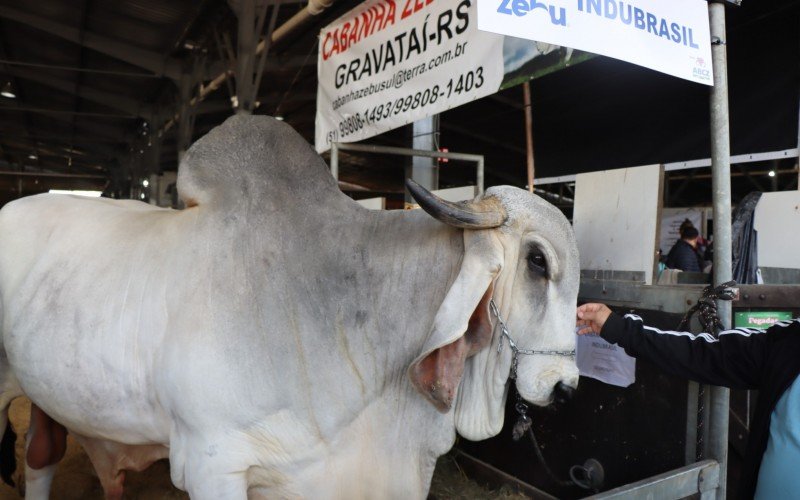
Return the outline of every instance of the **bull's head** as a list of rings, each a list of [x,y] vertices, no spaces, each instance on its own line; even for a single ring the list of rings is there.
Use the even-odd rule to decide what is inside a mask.
[[[502,429],[505,397],[512,361],[512,351],[507,346],[498,355],[497,348],[501,333],[496,317],[490,313],[489,300],[493,298],[514,340],[520,349],[547,350],[573,350],[575,346],[575,308],[579,283],[579,265],[577,248],[570,224],[560,211],[540,198],[523,190],[507,186],[490,188],[484,195],[470,202],[452,203],[442,200],[410,180],[409,189],[424,210],[444,223],[464,229],[464,255],[460,271],[437,312],[431,332],[421,353],[410,366],[409,375],[416,388],[442,412],[448,412],[455,398],[455,422],[460,434],[470,439],[483,439],[497,434]],[[516,386],[522,397],[539,406],[552,402],[554,387],[559,386],[577,387],[578,372],[573,358],[540,354],[519,356]]]

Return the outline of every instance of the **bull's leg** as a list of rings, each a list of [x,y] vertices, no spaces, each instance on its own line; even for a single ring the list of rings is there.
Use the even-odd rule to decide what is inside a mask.
[[[56,465],[63,457],[66,451],[66,430],[62,425],[55,421],[35,405],[31,403],[31,415],[30,426],[26,437],[25,482],[25,499],[48,499],[50,488],[56,469]]]
[[[52,481],[56,471],[57,465],[55,464],[38,469],[33,469],[26,462],[25,467],[25,474],[24,497],[27,500],[46,500],[49,498]]]
[[[171,467],[184,465],[182,477],[185,488],[192,500],[246,500],[248,491],[246,467],[240,467],[237,463],[241,458],[241,454],[227,454],[216,444],[209,445],[207,441],[205,445],[198,442],[188,446],[180,446],[180,449],[170,448],[170,455]],[[185,441],[181,440],[182,445],[192,443],[192,438]],[[173,481],[177,475],[172,471]]]

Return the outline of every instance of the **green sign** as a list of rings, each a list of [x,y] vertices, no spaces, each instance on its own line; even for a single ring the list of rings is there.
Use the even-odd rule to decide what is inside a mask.
[[[749,312],[736,312],[734,320],[734,328],[767,328],[778,321],[791,320],[792,316],[790,312],[782,311],[753,311]]]

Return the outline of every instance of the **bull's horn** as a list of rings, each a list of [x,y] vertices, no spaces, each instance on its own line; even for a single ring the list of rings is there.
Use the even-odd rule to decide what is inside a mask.
[[[438,220],[452,226],[467,229],[484,229],[497,227],[505,223],[507,216],[505,209],[497,198],[491,197],[483,197],[476,201],[470,201],[455,203],[441,199],[409,178],[406,180],[406,184],[413,197],[426,212]]]

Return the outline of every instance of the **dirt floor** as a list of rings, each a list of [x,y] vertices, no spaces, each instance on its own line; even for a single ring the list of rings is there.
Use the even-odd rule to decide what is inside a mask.
[[[103,500],[102,489],[87,456],[74,440],[68,437],[68,447],[64,460],[59,464],[51,492],[51,500]],[[444,456],[439,460],[433,480],[429,500],[464,500],[471,499],[524,500],[528,497],[514,493],[509,488],[502,488],[496,491],[489,490],[468,479],[450,456]],[[127,473],[125,486],[126,500],[188,499],[188,495],[174,487],[170,482],[168,461],[162,460],[140,473]],[[18,435],[16,447],[18,468],[15,479],[18,485],[24,483],[22,467],[24,450],[24,436],[29,424],[29,402],[22,397],[12,403],[10,414],[11,420]],[[16,500],[22,497],[18,490],[0,482],[0,500]]]

